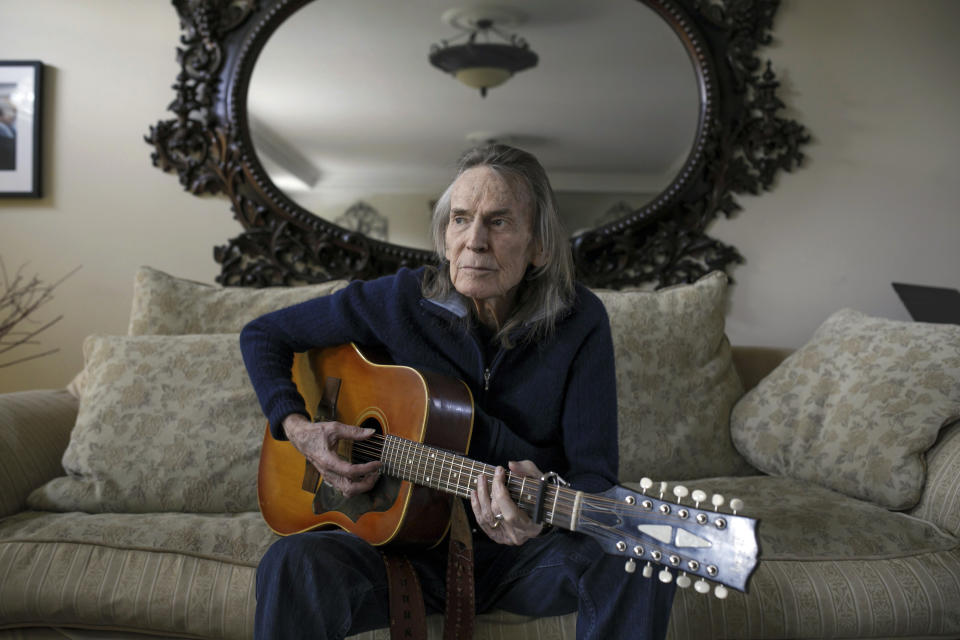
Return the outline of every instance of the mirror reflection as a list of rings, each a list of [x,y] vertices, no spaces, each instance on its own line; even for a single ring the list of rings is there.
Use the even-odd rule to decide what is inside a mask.
[[[330,221],[400,245],[430,249],[429,220],[432,203],[451,179],[454,161],[465,148],[491,139],[523,147],[539,157],[551,176],[567,228],[573,233],[615,220],[658,195],[679,171],[694,143],[700,98],[692,63],[672,28],[649,8],[633,0],[532,0],[522,3],[522,14],[502,30],[522,37],[539,58],[537,66],[521,72],[482,95],[429,64],[430,46],[460,34],[449,2],[427,0],[405,3],[402,10],[391,0],[314,0],[286,20],[268,40],[253,70],[248,97],[251,133],[257,156],[273,182],[300,206]]]

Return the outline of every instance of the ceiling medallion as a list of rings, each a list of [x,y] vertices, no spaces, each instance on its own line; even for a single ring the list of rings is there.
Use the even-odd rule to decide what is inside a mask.
[[[503,84],[515,73],[537,66],[538,55],[530,50],[528,43],[517,35],[504,33],[500,28],[522,22],[523,16],[520,12],[504,7],[478,7],[470,9],[453,9],[444,13],[442,21],[462,31],[456,36],[431,46],[429,60],[432,65],[452,75],[463,84],[480,91],[481,96],[485,97],[488,89]],[[503,42],[492,42],[493,36],[500,38]]]

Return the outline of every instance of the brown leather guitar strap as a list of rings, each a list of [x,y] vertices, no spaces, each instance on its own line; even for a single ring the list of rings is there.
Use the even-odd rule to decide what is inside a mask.
[[[462,500],[455,498],[452,504],[446,582],[446,607],[444,625],[444,640],[470,640],[473,634],[474,622],[474,594],[472,538]],[[389,601],[391,640],[427,640],[425,608],[420,587],[414,570],[408,559],[401,554],[383,552],[389,584]]]
[[[421,591],[415,571],[406,556],[397,553],[383,552],[389,587],[389,607],[391,640],[427,640],[425,608]]]
[[[451,522],[446,581],[447,598],[444,625],[444,640],[469,640],[473,636],[475,604],[472,537],[463,502],[460,498],[454,498],[451,511]]]

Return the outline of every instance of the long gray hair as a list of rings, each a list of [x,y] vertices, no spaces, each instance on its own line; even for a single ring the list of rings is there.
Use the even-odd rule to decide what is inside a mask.
[[[531,266],[519,286],[515,308],[494,337],[507,349],[513,346],[509,336],[514,330],[526,326],[529,330],[525,336],[531,340],[543,339],[553,333],[557,321],[572,304],[574,296],[574,267],[567,234],[560,220],[553,190],[546,172],[538,160],[528,152],[502,144],[492,144],[468,150],[461,157],[457,166],[456,178],[469,169],[482,166],[488,167],[512,183],[524,185],[530,195],[534,210],[533,229],[533,241],[542,252],[543,264],[539,267]],[[451,194],[455,177],[434,206],[432,221],[432,235],[435,249],[440,261],[440,268],[428,268],[422,287],[424,297],[435,300],[445,300],[452,296],[459,296],[450,278],[449,264],[446,260],[446,244],[445,237],[451,209]],[[473,304],[467,304],[468,308],[475,312]]]

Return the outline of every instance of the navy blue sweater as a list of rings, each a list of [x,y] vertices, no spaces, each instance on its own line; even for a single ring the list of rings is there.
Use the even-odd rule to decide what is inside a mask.
[[[239,336],[244,360],[257,395],[275,437],[283,438],[282,419],[293,413],[307,414],[303,401],[290,379],[293,353],[351,342],[385,348],[395,363],[462,379],[470,388],[476,402],[474,428],[469,457],[491,464],[505,465],[508,460],[531,459],[544,471],[557,471],[576,488],[596,493],[615,483],[618,470],[617,413],[613,347],[606,311],[597,297],[578,284],[573,308],[559,322],[553,338],[535,343],[521,340],[513,349],[490,348],[466,323],[456,321],[468,313],[461,297],[440,303],[423,298],[420,287],[424,271],[401,269],[397,274],[366,282],[356,281],[339,292],[268,314],[249,323]]]

